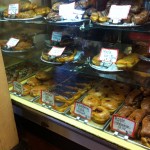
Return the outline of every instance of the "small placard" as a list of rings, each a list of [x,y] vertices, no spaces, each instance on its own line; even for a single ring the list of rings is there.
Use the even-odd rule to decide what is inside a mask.
[[[19,4],[15,3],[17,4],[9,4],[8,11],[9,16],[10,15],[14,15],[19,13]]]
[[[114,20],[115,19],[121,20],[122,19],[127,19],[131,6],[132,5],[111,5],[111,7],[109,11],[108,17]]]
[[[51,106],[54,106],[55,104],[54,98],[54,94],[50,92],[46,91],[42,91],[41,94],[41,98],[42,102],[47,104]]]
[[[127,135],[131,137],[134,137],[135,126],[135,122],[130,120],[126,118],[121,117],[116,115],[113,115],[112,120],[112,128],[111,126],[112,130],[117,131],[123,134]]]
[[[60,42],[62,38],[62,32],[52,32],[52,36],[51,40],[53,41]]]
[[[100,52],[100,56],[99,59],[103,62],[110,62],[115,63],[117,61],[118,55],[118,49],[112,49],[102,48]]]
[[[72,19],[73,14],[75,6],[75,2],[74,2],[67,4],[63,4],[59,6],[59,15],[63,17],[65,19],[69,19],[67,20]]]
[[[54,56],[61,56],[65,49],[65,47],[54,47],[56,46],[52,47],[52,48],[48,53],[49,55]]]
[[[14,38],[10,38],[6,44],[8,47],[9,48],[13,47],[17,45],[19,41],[19,39]]]
[[[19,94],[22,94],[23,92],[23,85],[21,83],[14,81],[13,84],[13,90]]]
[[[91,116],[91,112],[92,112],[91,108],[81,103],[75,103],[75,106],[74,113],[79,116],[86,119],[90,120]]]

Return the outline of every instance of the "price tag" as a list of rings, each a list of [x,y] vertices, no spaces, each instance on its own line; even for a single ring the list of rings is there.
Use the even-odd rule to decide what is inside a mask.
[[[91,112],[92,112],[91,108],[81,103],[75,103],[75,107],[74,112],[75,114],[80,116],[81,117],[89,120],[91,117]]]
[[[6,44],[8,47],[9,48],[16,46],[19,41],[19,39],[14,38],[10,38]]]
[[[115,63],[117,61],[118,55],[118,49],[112,49],[102,48],[100,52],[100,56],[99,59],[103,62],[110,62]]]
[[[115,115],[113,115],[112,122],[112,130],[114,130],[126,135],[131,136],[129,137],[134,137],[135,126],[135,122],[125,118]]]
[[[19,4],[15,3],[17,4],[9,4],[8,10],[8,14],[13,15],[20,13],[19,12]]]
[[[56,46],[52,47],[52,48],[48,53],[49,55],[54,56],[61,56],[63,52],[65,49],[65,47],[61,48],[62,47],[54,47]]]
[[[72,19],[73,13],[75,6],[75,2],[73,2],[69,4],[63,4],[59,6],[59,15],[63,17],[65,19],[69,19],[67,20]]]
[[[53,31],[51,40],[53,41],[60,42],[62,38],[62,32],[54,32]]]
[[[114,20],[116,19],[120,20],[123,19],[127,19],[131,6],[132,5],[111,5],[111,7],[109,11],[108,17]]]
[[[41,95],[42,102],[47,104],[53,106],[55,105],[54,98],[54,94],[50,92],[44,91],[43,92],[42,90]]]
[[[21,83],[14,81],[13,84],[13,90],[18,93],[21,94],[23,93],[23,85]]]

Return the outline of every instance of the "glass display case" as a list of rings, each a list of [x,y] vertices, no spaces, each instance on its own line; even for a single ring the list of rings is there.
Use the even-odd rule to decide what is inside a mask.
[[[105,25],[93,22],[90,18],[81,20],[75,19],[67,21],[53,20],[46,15],[37,18],[27,19],[18,19],[1,16],[0,25],[0,44],[3,56],[10,94],[13,104],[15,113],[34,122],[67,138],[90,149],[96,149],[100,148],[111,149],[149,149],[149,145],[148,140],[150,135],[145,133],[148,128],[150,97],[150,66],[149,68],[150,58],[149,42],[150,36],[149,32],[150,27],[148,22],[141,25],[126,26],[114,25]],[[129,138],[128,133],[122,133],[116,131],[112,128],[115,114],[133,122],[135,127],[132,132],[135,135]],[[52,9],[57,8],[54,2],[48,4],[45,0],[39,5],[48,6]],[[20,40],[15,46],[9,47],[8,43],[12,38]]]

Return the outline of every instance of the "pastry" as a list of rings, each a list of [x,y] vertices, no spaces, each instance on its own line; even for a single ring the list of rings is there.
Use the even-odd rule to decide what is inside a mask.
[[[23,86],[23,91],[22,96],[24,96],[29,95],[31,90],[31,86],[27,84],[26,84],[24,85]]]
[[[131,91],[128,95],[125,100],[125,104],[128,106],[137,106],[137,108],[140,104],[141,99],[142,101],[142,91],[138,89],[135,89]]]
[[[13,49],[17,51],[22,50],[26,50],[30,49],[33,45],[33,43],[32,42],[20,41]]]
[[[52,10],[58,12],[59,10],[59,6],[65,3],[63,2],[57,2],[52,5]]]
[[[135,122],[135,133],[134,131],[135,135],[134,133],[134,138],[137,137],[138,130],[141,123],[146,114],[146,111],[141,109],[138,109],[134,110],[128,118],[130,120]]]
[[[82,102],[84,104],[88,106],[93,108],[95,106],[99,106],[101,102],[99,98],[100,97],[98,97],[95,95],[90,94],[86,96],[85,96]]]
[[[44,71],[40,71],[36,73],[35,78],[37,78],[37,79],[42,81],[46,81],[52,78],[52,72],[51,71],[49,72]]]
[[[38,15],[42,15],[43,16],[48,15],[49,11],[50,13],[50,8],[48,7],[42,6],[44,7],[39,7],[35,9],[34,10],[37,16]]]
[[[146,97],[144,97],[141,103],[141,109],[145,110],[147,114],[150,114],[150,96]]]
[[[92,58],[92,63],[97,66],[100,66],[100,62],[101,62],[99,58],[99,54],[95,56]]]
[[[19,1],[19,10],[22,11],[32,10],[37,8],[37,5],[34,3],[32,3],[28,0],[24,0],[26,1]]]
[[[97,12],[93,12],[90,17],[90,18],[93,22],[97,22],[99,18],[99,14]]]
[[[142,11],[138,14],[133,15],[132,20],[135,24],[139,25],[143,24],[147,22],[149,18],[149,11],[144,10]]]
[[[95,122],[100,124],[104,124],[110,117],[110,113],[109,112],[105,107],[101,106],[95,106],[97,107],[93,107],[92,114],[92,115],[91,119]]]
[[[110,113],[113,113],[118,107],[118,103],[115,99],[108,97],[104,98],[101,100],[101,106],[105,107]]]
[[[126,68],[131,68],[139,61],[139,57],[138,54],[134,53],[132,53],[128,55],[121,59],[118,59],[116,63],[117,67],[121,69]]]
[[[41,81],[34,77],[32,77],[28,79],[27,82],[28,85],[33,86],[41,85]]]
[[[150,96],[150,88],[145,88],[141,87],[141,91],[143,92],[143,96]]]
[[[34,97],[39,96],[40,96],[42,91],[48,90],[49,87],[45,85],[39,85],[34,87],[33,87],[30,92],[30,95]]]
[[[29,11],[19,12],[20,13],[16,14],[16,18],[23,19],[28,18],[32,18],[36,17],[36,13],[32,10],[27,10]]]

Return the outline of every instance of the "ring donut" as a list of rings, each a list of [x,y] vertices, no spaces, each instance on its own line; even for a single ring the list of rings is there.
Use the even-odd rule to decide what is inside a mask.
[[[96,106],[98,107],[94,107],[92,111],[92,120],[97,123],[102,124],[103,124],[110,118],[110,114],[108,110],[102,106]]]

